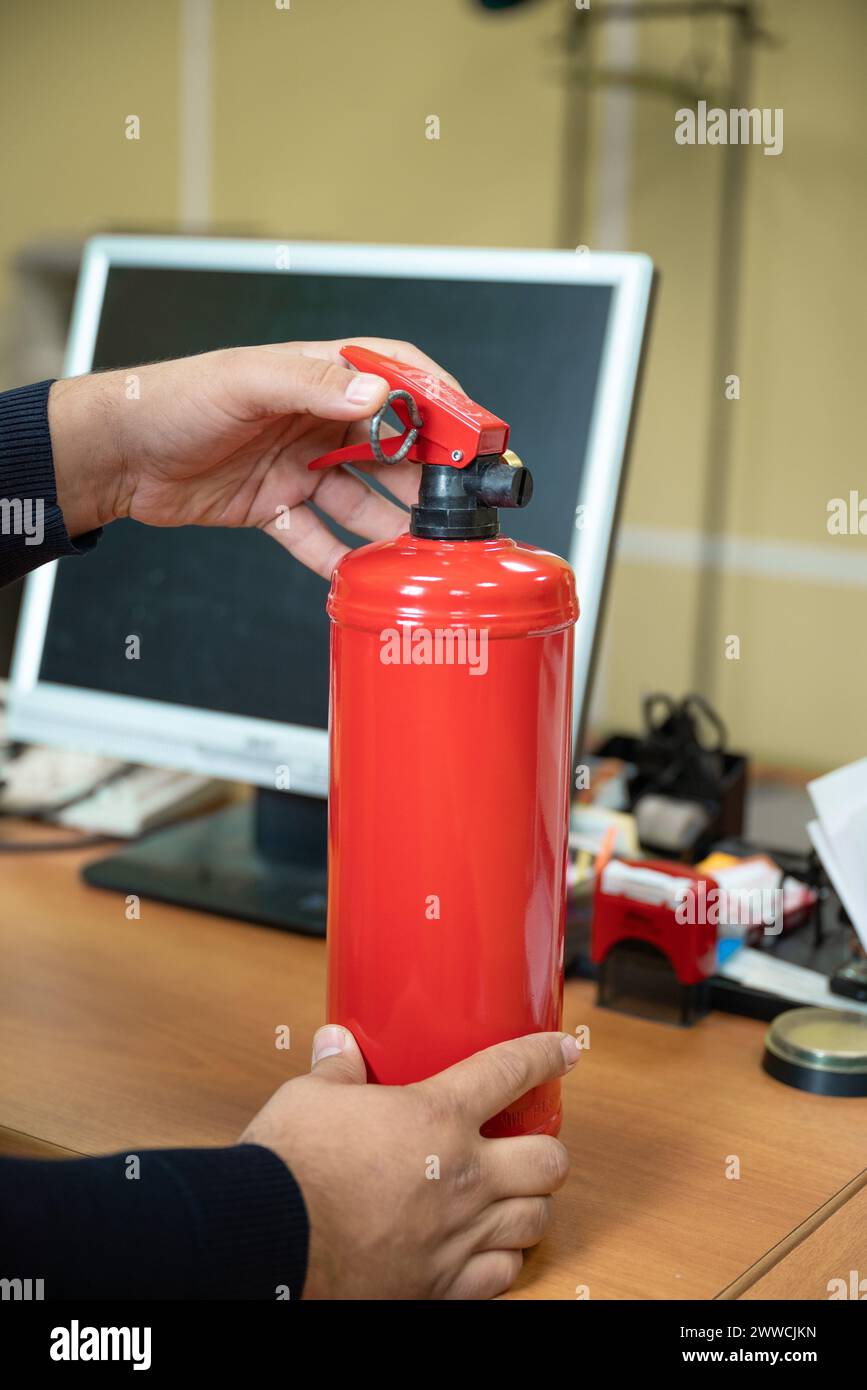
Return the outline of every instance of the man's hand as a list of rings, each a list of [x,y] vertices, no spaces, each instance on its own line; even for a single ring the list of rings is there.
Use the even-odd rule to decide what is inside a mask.
[[[313,1072],[284,1084],[242,1135],[242,1142],[269,1146],[288,1164],[302,1189],[310,1218],[310,1251],[304,1297],[323,1299],[487,1299],[508,1290],[522,1268],[522,1250],[540,1242],[550,1218],[551,1194],[565,1182],[569,1164],[565,1146],[550,1136],[483,1139],[478,1130],[485,1121],[533,1087],[562,1075],[579,1059],[579,1049],[572,1036],[557,1033],[537,1034],[494,1046],[419,1084],[402,1087],[367,1085],[364,1061],[350,1032],[332,1024],[315,1034]]]
[[[59,504],[72,537],[123,516],[156,526],[191,525],[256,527],[270,533],[303,563],[327,578],[346,549],[309,505],[311,501],[343,527],[370,540],[388,539],[407,528],[407,513],[342,467],[310,474],[306,464],[326,451],[366,440],[368,419],[383,405],[389,388],[381,377],[355,372],[338,353],[345,343],[359,343],[453,381],[439,366],[412,345],[388,340],[354,338],[333,342],[294,343],[224,350],[175,361],[59,381],[50,388],[49,413]],[[362,465],[406,504],[416,500],[418,466]]]

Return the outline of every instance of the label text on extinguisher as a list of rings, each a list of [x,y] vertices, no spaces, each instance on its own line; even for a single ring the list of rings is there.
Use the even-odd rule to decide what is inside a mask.
[[[380,662],[385,665],[431,665],[466,666],[472,676],[484,675],[488,668],[488,633],[486,629],[464,628],[430,628],[406,625],[400,629],[385,629],[380,634]]]

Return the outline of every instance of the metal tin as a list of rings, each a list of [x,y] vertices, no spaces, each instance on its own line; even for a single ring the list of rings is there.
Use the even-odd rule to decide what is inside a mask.
[[[771,1076],[792,1086],[819,1094],[838,1096],[867,1096],[867,1016],[851,1011],[814,1007],[801,1007],[781,1013],[769,1027],[765,1041],[764,1068]]]

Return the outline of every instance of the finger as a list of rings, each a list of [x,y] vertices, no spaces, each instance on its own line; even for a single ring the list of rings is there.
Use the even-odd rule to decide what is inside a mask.
[[[389,389],[386,381],[379,376],[351,371],[340,358],[340,364],[319,356],[281,352],[278,348],[233,349],[227,356],[231,366],[228,374],[229,406],[240,413],[241,418],[252,420],[306,412],[325,420],[354,421],[371,416],[383,406]]]
[[[338,539],[307,504],[303,503],[269,520],[261,529],[274,539],[300,562],[328,581],[337,563],[350,548]]]
[[[365,1084],[367,1080],[366,1065],[357,1043],[350,1031],[338,1025],[327,1025],[317,1030],[314,1036],[312,1052],[312,1075],[331,1084]]]
[[[351,466],[373,478],[396,498],[408,505],[416,504],[421,476],[421,465],[409,462],[397,464],[380,464],[359,458]],[[369,424],[366,420],[351,423],[346,434],[346,444],[362,447],[369,444]],[[400,433],[385,421],[380,428],[380,438],[393,438]]]
[[[363,480],[343,468],[331,468],[323,474],[314,494],[316,504],[341,526],[355,534],[372,541],[391,539],[407,529],[409,519],[405,511],[373,489]]]
[[[438,363],[413,344],[406,341],[357,336],[330,341],[311,342],[301,345],[301,351],[303,355],[320,357],[324,360],[347,366],[346,360],[339,354],[342,347],[354,345],[366,348],[423,370],[445,381],[458,390],[462,389],[458,381]]]
[[[560,1141],[550,1136],[518,1136],[510,1138],[483,1141],[482,1160],[482,1173],[486,1189],[499,1199],[541,1196],[547,1196],[560,1189],[568,1178],[570,1163],[568,1151]]]
[[[580,1055],[576,1040],[569,1035],[551,1032],[534,1034],[495,1045],[460,1062],[419,1085],[424,1089],[435,1091],[439,1102],[450,1106],[482,1123],[538,1085],[556,1079],[572,1067]]]
[[[487,1300],[506,1292],[516,1280],[522,1268],[523,1257],[520,1251],[506,1250],[495,1250],[474,1255],[466,1264],[445,1294],[446,1300]]]
[[[553,1204],[551,1196],[508,1198],[489,1205],[469,1232],[475,1251],[497,1250],[521,1250],[531,1248],[542,1240],[550,1222]]]

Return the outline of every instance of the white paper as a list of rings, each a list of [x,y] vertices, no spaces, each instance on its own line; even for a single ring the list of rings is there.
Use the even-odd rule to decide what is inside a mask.
[[[694,889],[693,879],[665,874],[655,870],[636,867],[617,860],[611,860],[604,869],[602,879],[602,891],[607,894],[625,896],[633,900],[655,905],[664,905],[673,910],[678,906],[686,894]]]
[[[750,988],[800,1004],[834,1008],[867,1014],[867,1003],[831,992],[829,976],[782,959],[778,956],[749,947],[741,947],[719,966],[717,973]]]
[[[863,945],[867,948],[867,757],[810,782],[807,787],[818,817],[806,827],[812,842]]]

